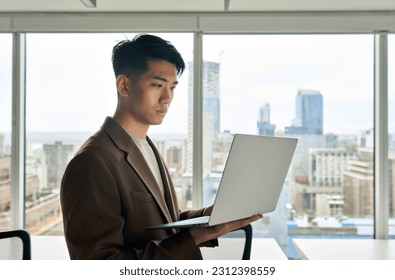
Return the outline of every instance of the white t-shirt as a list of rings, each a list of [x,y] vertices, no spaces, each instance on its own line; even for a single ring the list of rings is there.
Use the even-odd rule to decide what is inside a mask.
[[[162,178],[160,173],[159,166],[154,153],[151,147],[148,143],[146,139],[141,139],[134,135],[132,135],[129,131],[128,133],[143,155],[155,178],[159,186],[159,188],[163,196],[164,196],[164,190]]]

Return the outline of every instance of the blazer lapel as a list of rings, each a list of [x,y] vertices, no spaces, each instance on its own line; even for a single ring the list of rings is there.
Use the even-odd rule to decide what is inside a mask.
[[[164,198],[161,193],[158,185],[149,167],[139,149],[124,129],[120,126],[111,118],[107,117],[105,122],[102,127],[102,128],[113,140],[118,149],[120,149],[127,153],[127,157],[126,159],[129,164],[134,169],[146,186],[147,188],[154,198],[159,206],[167,222],[172,222],[173,220],[172,216],[170,213]],[[166,191],[169,186],[164,186]],[[162,168],[158,161],[160,169]],[[154,149],[155,154],[158,152]]]
[[[153,150],[158,163],[159,168],[161,175],[163,183],[165,200],[167,205],[167,209],[168,209],[172,218],[172,221],[177,221],[179,216],[178,211],[179,211],[177,199],[176,195],[174,191],[174,187],[171,180],[170,176],[168,173],[163,160],[155,146],[149,137],[147,137],[147,140],[149,144]]]
[[[128,153],[127,158],[128,163],[130,164],[142,180],[158,204],[164,215],[167,221],[171,223],[172,219],[168,208],[153,174],[152,173],[149,167],[137,146],[133,143]]]

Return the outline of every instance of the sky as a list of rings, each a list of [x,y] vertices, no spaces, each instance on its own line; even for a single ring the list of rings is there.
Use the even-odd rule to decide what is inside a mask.
[[[271,122],[280,130],[292,124],[292,120],[295,116],[295,99],[298,89],[318,90],[322,93],[324,104],[324,133],[355,134],[362,130],[370,129],[373,125],[373,35],[205,35],[203,39],[203,55],[205,60],[220,62],[220,70],[221,130],[243,133],[257,133],[256,127],[259,106],[266,102],[271,106]],[[111,49],[120,40],[133,37],[133,34],[27,34],[27,131],[94,131],[98,129],[106,116],[113,114],[116,104],[115,80],[111,65]],[[162,126],[152,127],[150,133],[175,133],[186,134],[188,116],[188,71],[186,70],[179,82],[172,105]],[[11,37],[7,34],[0,34],[3,43],[0,46],[0,114],[1,120],[0,131],[9,131],[11,126],[11,74]],[[191,61],[193,56],[193,34],[160,34],[160,36],[172,42],[180,51],[186,62]],[[395,103],[395,79],[393,74],[389,77],[390,85],[390,131],[395,131],[394,113]],[[390,35],[390,74],[395,70],[395,35]]]

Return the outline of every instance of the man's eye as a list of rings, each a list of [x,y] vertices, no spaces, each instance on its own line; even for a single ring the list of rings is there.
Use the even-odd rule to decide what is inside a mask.
[[[155,84],[152,86],[159,88],[163,87],[162,86],[161,84]]]

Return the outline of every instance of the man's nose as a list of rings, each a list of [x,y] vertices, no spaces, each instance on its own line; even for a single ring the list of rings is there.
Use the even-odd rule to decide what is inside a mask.
[[[169,87],[164,87],[163,90],[162,94],[161,101],[166,104],[171,102],[173,97],[173,90]]]

